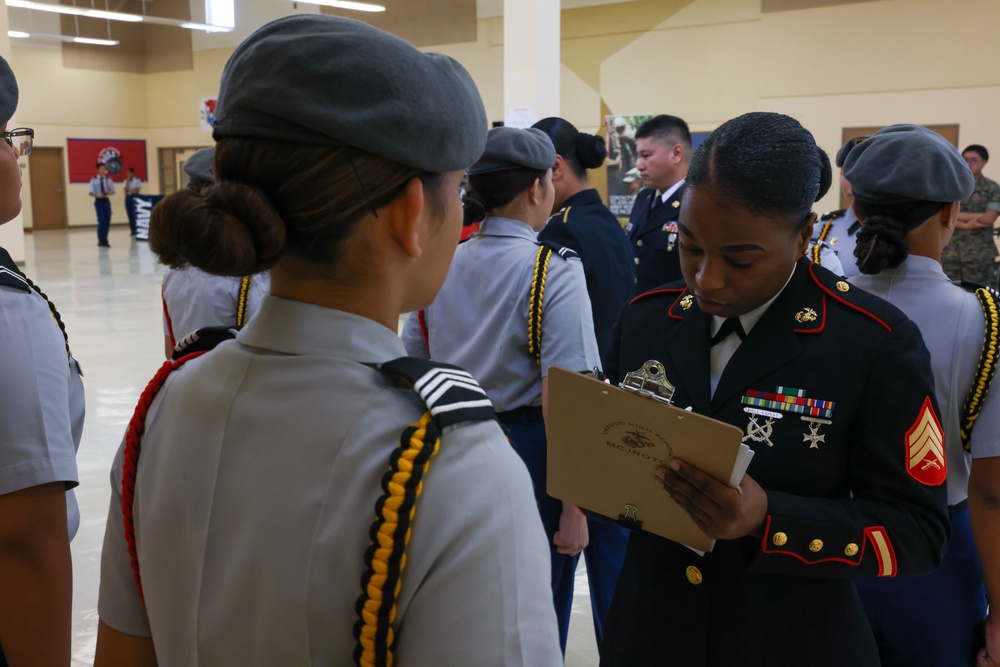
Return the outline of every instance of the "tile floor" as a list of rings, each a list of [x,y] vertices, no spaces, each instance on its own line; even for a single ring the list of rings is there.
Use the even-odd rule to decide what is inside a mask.
[[[66,324],[73,353],[83,366],[87,397],[87,418],[78,458],[80,485],[77,492],[82,514],[81,528],[73,543],[74,589],[74,638],[73,667],[92,665],[96,636],[99,562],[108,502],[110,465],[141,389],[163,361],[163,339],[159,291],[163,269],[145,243],[131,240],[126,227],[115,226],[110,234],[111,249],[97,248],[95,230],[47,231],[26,235],[26,273],[44,290],[58,307]],[[568,667],[586,667],[598,664],[585,570],[580,562],[566,661]]]

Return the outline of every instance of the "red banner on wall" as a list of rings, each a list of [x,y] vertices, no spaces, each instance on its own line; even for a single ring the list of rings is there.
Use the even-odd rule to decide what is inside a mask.
[[[127,168],[134,168],[137,177],[147,182],[146,145],[145,140],[93,139],[67,139],[67,153],[69,169],[69,180],[72,184],[89,182],[92,177],[96,175],[96,164],[101,161],[105,164],[112,179],[119,182],[125,179]]]

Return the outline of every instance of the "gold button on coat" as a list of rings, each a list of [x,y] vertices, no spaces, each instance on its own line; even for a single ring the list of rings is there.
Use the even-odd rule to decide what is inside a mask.
[[[643,243],[643,241],[644,240],[641,239],[637,240],[637,245],[638,247],[642,247]]]
[[[689,566],[686,570],[686,576],[689,582],[694,585],[698,585],[703,582],[703,577],[701,571],[695,566]]]
[[[824,545],[822,541],[818,539],[815,539],[810,542],[809,547],[810,551],[814,552],[818,552],[822,549]]]
[[[635,263],[636,265],[640,264],[640,260],[637,256],[637,258],[635,258]]]
[[[772,542],[777,546],[784,546],[787,542],[787,535],[783,532],[776,532],[772,538]]]
[[[859,548],[857,544],[853,543],[849,543],[845,548],[844,552],[848,557],[852,557],[858,554]]]
[[[837,289],[842,292],[848,292],[850,288],[849,284],[844,281],[838,281],[836,284]]]

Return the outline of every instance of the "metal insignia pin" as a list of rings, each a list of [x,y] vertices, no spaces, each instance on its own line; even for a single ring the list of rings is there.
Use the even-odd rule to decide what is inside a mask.
[[[672,202],[671,206],[674,208],[679,208],[680,204],[680,202],[676,200]]]
[[[676,241],[677,237],[677,233],[673,232],[669,234],[667,246],[667,251],[669,252],[673,251]]]
[[[744,407],[744,411],[750,415],[746,433],[741,442],[749,440],[756,442],[765,442],[769,447],[773,447],[773,442],[769,441],[773,431],[773,425],[775,420],[781,419],[784,416],[780,413],[748,407]],[[757,420],[758,415],[765,418],[765,424],[760,424]]]
[[[809,448],[819,449],[819,442],[825,442],[825,435],[818,432],[821,426],[833,424],[831,420],[814,417],[803,416],[800,418],[809,424],[809,433],[803,434],[804,442],[810,442]]]
[[[818,317],[815,310],[807,307],[796,313],[795,320],[800,323],[814,322]]]
[[[683,297],[680,301],[680,305],[683,310],[687,310],[691,308],[693,301],[693,296],[689,294]]]

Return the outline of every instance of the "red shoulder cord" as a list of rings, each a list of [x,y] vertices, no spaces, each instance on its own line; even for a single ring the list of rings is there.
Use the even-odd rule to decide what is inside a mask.
[[[133,576],[142,603],[145,608],[144,596],[140,576],[135,537],[133,506],[137,468],[141,447],[141,438],[145,430],[145,422],[149,408],[168,376],[187,362],[204,354],[207,350],[192,353],[176,360],[169,360],[164,363],[150,381],[142,393],[126,431],[122,481],[122,510],[124,525],[124,533],[128,548]]]

